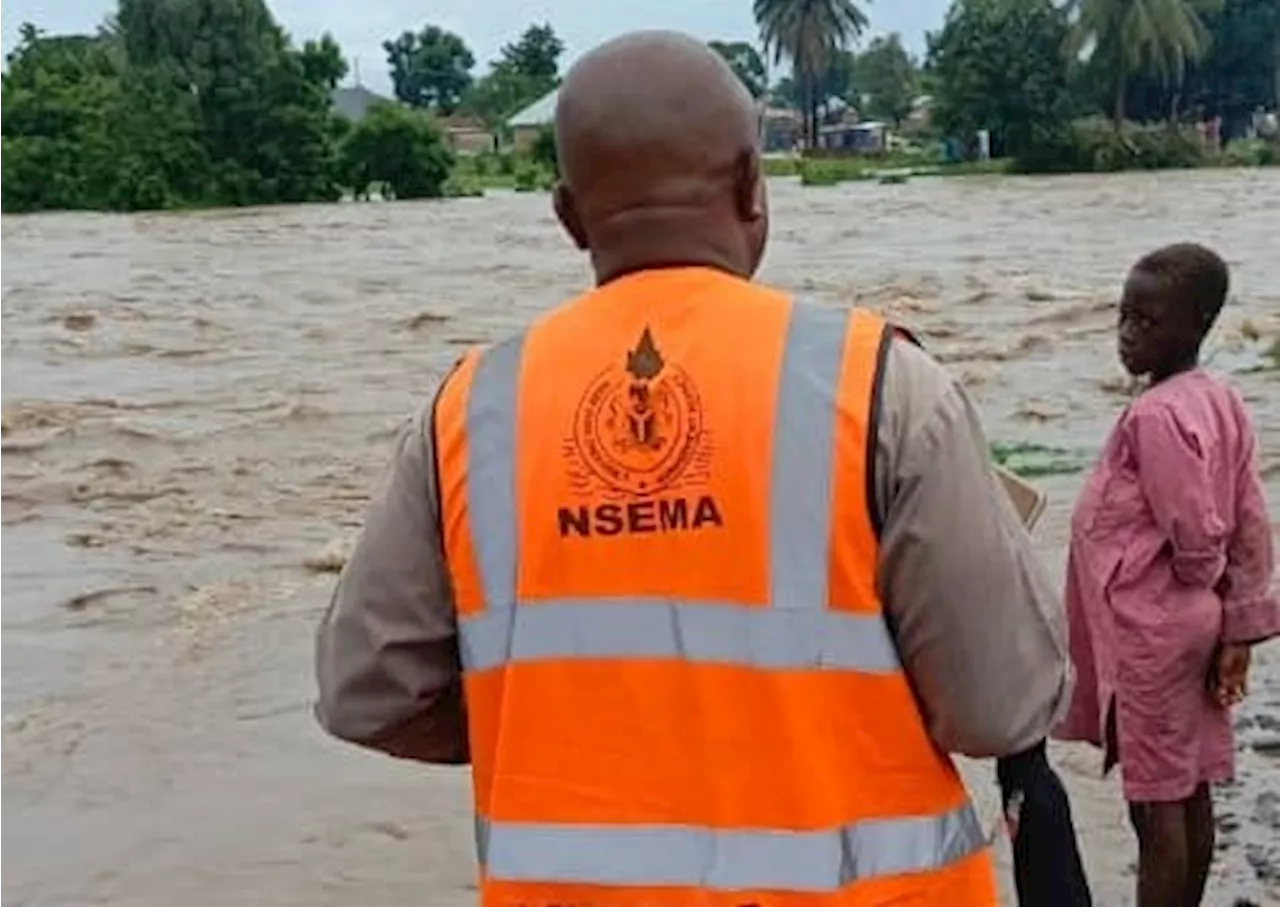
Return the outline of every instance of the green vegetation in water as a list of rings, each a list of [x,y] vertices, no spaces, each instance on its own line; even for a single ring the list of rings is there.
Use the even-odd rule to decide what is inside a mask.
[[[1032,442],[995,442],[990,445],[990,451],[993,461],[1014,473],[1025,478],[1030,478],[1076,474],[1088,469],[1094,454],[1081,450],[1047,446]]]
[[[796,159],[792,165],[792,172],[798,174],[802,185],[811,187],[830,186],[845,182],[864,181],[877,181],[883,183],[902,183],[913,177],[934,176],[949,177],[990,175],[1010,172],[1011,162],[1004,160],[993,160],[940,164],[936,158],[923,155],[912,156],[890,155],[807,158]],[[783,167],[776,167],[765,170],[775,175],[786,172]]]

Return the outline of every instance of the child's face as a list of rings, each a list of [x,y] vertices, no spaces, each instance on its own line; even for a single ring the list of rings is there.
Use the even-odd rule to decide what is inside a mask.
[[[1126,370],[1134,376],[1150,375],[1159,379],[1195,363],[1201,339],[1201,326],[1194,307],[1170,298],[1161,282],[1156,277],[1135,269],[1126,279],[1120,304],[1120,318],[1118,334],[1119,357]]]

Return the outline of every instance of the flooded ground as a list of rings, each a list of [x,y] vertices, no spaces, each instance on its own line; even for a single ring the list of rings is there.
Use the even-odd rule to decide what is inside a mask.
[[[355,531],[400,419],[423,401],[465,344],[498,336],[587,285],[587,264],[558,233],[545,195],[424,204],[323,206],[184,215],[11,217],[3,222],[3,678],[4,904],[9,905],[345,905],[364,903],[472,904],[472,838],[466,774],[367,755],[324,738],[310,720],[312,631],[333,582],[324,562]],[[1067,456],[1090,457],[1125,398],[1113,352],[1113,303],[1123,272],[1137,255],[1167,241],[1195,238],[1220,248],[1233,267],[1234,299],[1213,339],[1213,366],[1233,374],[1259,425],[1272,514],[1280,514],[1280,383],[1261,352],[1280,335],[1280,289],[1275,270],[1280,173],[1270,170],[1044,179],[914,180],[902,186],[773,187],[775,230],[763,279],[834,305],[857,301],[886,310],[912,328],[963,377],[982,407],[992,440],[1061,447]],[[1280,896],[1280,647],[1259,651],[1250,700],[1240,713],[1240,783],[1220,793],[1222,842],[1209,903]],[[1099,759],[1086,748],[1060,747],[1054,756],[1069,784],[1098,903],[1130,903],[1134,851],[1115,784],[1097,780]],[[1046,478],[1054,503],[1037,533],[1046,561],[1060,576],[1067,516],[1080,476]],[[994,787],[985,766],[965,766],[985,815],[994,816]]]

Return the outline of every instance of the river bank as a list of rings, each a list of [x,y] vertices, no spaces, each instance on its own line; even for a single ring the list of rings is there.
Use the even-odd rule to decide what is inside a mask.
[[[309,717],[311,634],[332,585],[332,555],[354,534],[397,427],[467,344],[500,336],[587,283],[586,263],[559,234],[544,194],[514,194],[442,203],[312,206],[127,217],[69,214],[3,220],[3,615],[5,904],[304,905],[427,901],[445,907],[472,903],[472,833],[466,773],[398,763],[324,739]],[[1274,214],[1259,200],[1280,195],[1280,170],[1136,173],[1110,177],[914,179],[903,185],[773,186],[774,234],[762,279],[834,305],[858,302],[885,310],[916,330],[971,388],[994,442],[1095,451],[1126,395],[1113,352],[1114,298],[1127,265],[1162,242],[1193,237],[1219,247],[1233,266],[1234,298],[1213,338],[1214,366],[1231,374],[1254,410],[1272,514],[1280,514],[1280,394],[1265,349],[1280,333],[1280,288],[1274,282]],[[1270,747],[1280,733],[1280,646],[1258,652],[1250,699],[1240,712],[1239,783],[1219,794],[1223,837],[1208,904],[1280,897],[1280,761]],[[1056,747],[1100,906],[1128,904],[1134,849],[1114,781],[1099,780],[1097,755],[1081,747]],[[1080,474],[1045,476],[1052,503],[1036,535],[1047,565],[1060,577],[1067,519]],[[964,767],[985,819],[995,819],[995,791],[987,766]]]

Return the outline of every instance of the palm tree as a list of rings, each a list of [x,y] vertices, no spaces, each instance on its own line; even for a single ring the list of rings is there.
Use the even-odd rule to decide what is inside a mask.
[[[1221,5],[1221,0],[1076,0],[1073,4],[1077,16],[1073,31],[1073,51],[1078,52],[1092,44],[1094,54],[1108,67],[1114,80],[1114,122],[1118,130],[1125,119],[1125,101],[1130,77],[1144,71],[1153,72],[1165,82],[1181,82],[1188,64],[1200,60],[1208,49],[1209,34],[1200,18],[1200,12],[1214,9]]]
[[[805,134],[809,147],[814,147],[817,139],[817,111],[820,101],[819,92],[822,76],[835,53],[848,47],[868,25],[867,17],[852,0],[754,0],[754,14],[765,46],[772,54],[775,65],[786,57],[792,62],[802,101]]]

